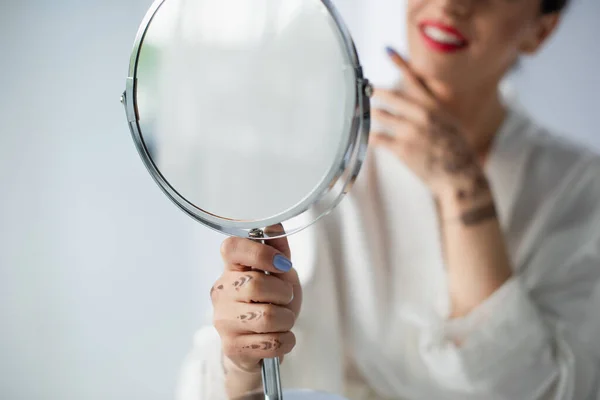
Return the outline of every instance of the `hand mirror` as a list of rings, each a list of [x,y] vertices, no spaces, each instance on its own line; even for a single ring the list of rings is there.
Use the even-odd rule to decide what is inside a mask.
[[[163,192],[182,210],[204,225],[228,235],[265,240],[286,236],[302,230],[331,211],[348,191],[358,174],[366,153],[370,120],[369,96],[372,89],[363,75],[353,42],[339,15],[329,0],[158,0],[151,6],[137,34],[122,102],[136,147],[146,167]],[[266,399],[282,399],[278,359],[263,360],[263,387]],[[323,399],[323,395],[296,392],[292,397]]]

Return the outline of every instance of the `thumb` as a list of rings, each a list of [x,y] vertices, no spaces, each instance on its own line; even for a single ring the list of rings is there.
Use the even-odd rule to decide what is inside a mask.
[[[287,237],[280,238],[274,239],[269,239],[265,240],[265,244],[269,245],[279,251],[283,254],[288,258],[291,259],[291,251]],[[278,224],[265,228],[265,233],[277,234],[277,235],[281,234],[285,234],[285,230],[281,224]]]

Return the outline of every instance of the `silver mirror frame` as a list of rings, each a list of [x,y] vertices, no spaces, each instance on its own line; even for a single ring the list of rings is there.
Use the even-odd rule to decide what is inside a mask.
[[[340,166],[334,168],[317,190],[311,194],[312,203],[306,207],[304,202],[274,217],[265,220],[243,221],[225,220],[201,209],[190,203],[167,182],[154,163],[144,142],[140,126],[136,99],[138,62],[143,42],[154,17],[166,0],[156,0],[149,9],[141,24],[136,36],[130,60],[128,76],[126,82],[126,88],[121,97],[121,101],[124,106],[133,141],[144,164],[155,181],[168,198],[193,219],[212,229],[230,236],[252,238],[252,231],[281,223],[283,224],[284,231],[264,231],[264,239],[271,239],[290,235],[308,227],[332,211],[340,202],[356,180],[366,156],[371,121],[370,112],[370,97],[372,93],[372,86],[364,77],[355,46],[350,34],[341,17],[330,0],[320,0],[328,10],[336,25],[343,41],[349,59],[352,63],[356,82],[355,109],[348,142]]]

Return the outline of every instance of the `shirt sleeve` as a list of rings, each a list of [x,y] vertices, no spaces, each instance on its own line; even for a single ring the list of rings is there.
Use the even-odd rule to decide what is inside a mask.
[[[600,360],[600,209],[597,202],[600,197],[600,161],[595,157],[583,160],[566,175],[574,177],[555,189],[554,196],[544,198],[545,204],[537,204],[529,215],[531,230],[521,232],[521,262],[513,277],[468,315],[460,319],[443,321],[437,329],[430,329],[420,336],[419,351],[426,366],[438,386],[462,393],[475,394],[477,398],[539,400],[599,400]],[[547,161],[556,163],[556,156]]]
[[[600,330],[591,323],[597,320],[598,295],[594,301],[593,293],[600,274],[600,246],[595,246],[582,253],[572,263],[565,265],[559,282],[547,282],[536,290],[529,291],[521,276],[514,276],[481,305],[466,317],[447,321],[441,326],[428,332],[421,337],[420,349],[424,362],[437,384],[452,391],[474,394],[492,394],[498,397],[486,397],[492,399],[562,400],[600,399],[598,391],[598,355],[594,353],[592,343],[587,343],[580,333],[588,326],[595,331],[588,337],[600,338]]]
[[[195,334],[193,347],[183,364],[179,379],[176,396],[176,400],[228,400],[225,387],[225,377],[222,359],[221,345],[220,338],[217,332],[213,327],[209,326],[201,329]]]

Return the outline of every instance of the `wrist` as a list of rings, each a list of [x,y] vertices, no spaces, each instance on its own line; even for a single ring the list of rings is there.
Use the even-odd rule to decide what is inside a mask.
[[[467,180],[456,180],[447,185],[436,197],[442,219],[444,220],[469,219],[470,213],[486,211],[489,212],[495,211],[493,194],[487,180],[482,176]]]
[[[222,364],[225,374],[228,375],[233,373],[238,375],[252,377],[261,374],[261,367],[258,363],[254,365],[250,366],[241,366],[236,363],[224,354],[222,357]]]
[[[260,364],[257,365],[250,368],[241,367],[239,366],[227,356],[223,355],[222,361],[222,365],[225,376],[225,382],[228,398],[233,399],[237,399],[248,398],[249,394],[261,392],[262,386],[262,380]]]

